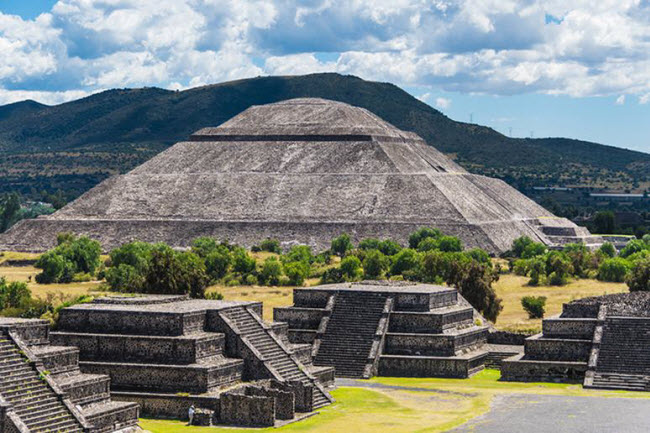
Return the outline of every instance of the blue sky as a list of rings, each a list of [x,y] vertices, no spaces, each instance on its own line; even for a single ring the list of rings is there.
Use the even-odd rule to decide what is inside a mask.
[[[0,104],[31,98],[52,105],[110,88],[152,86],[176,89],[254,76],[330,71],[356,75],[365,79],[392,82],[454,119],[491,126],[502,133],[520,137],[566,136],[650,152],[650,0],[561,1],[557,0],[184,0],[0,0]]]

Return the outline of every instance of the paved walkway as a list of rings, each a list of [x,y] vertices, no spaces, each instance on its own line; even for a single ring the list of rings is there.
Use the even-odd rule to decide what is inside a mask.
[[[473,419],[460,427],[452,430],[449,433],[569,433],[650,433],[650,399],[591,397],[548,396],[524,394],[511,394],[496,396],[490,411],[486,414]]]

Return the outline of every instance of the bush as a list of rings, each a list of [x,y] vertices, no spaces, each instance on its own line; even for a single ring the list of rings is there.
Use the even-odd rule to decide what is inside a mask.
[[[491,260],[489,255],[485,250],[478,248],[473,248],[465,252],[466,255],[476,261],[480,263],[487,264],[491,264]]]
[[[419,268],[419,278],[422,282],[439,284],[445,281],[446,279],[448,264],[444,254],[438,251],[430,251],[423,254]]]
[[[306,245],[297,245],[290,248],[288,253],[282,256],[281,259],[283,263],[294,262],[303,262],[309,265],[315,260],[310,247]]]
[[[0,309],[15,308],[21,308],[27,305],[31,298],[31,292],[26,283],[22,282],[10,282],[8,283],[4,277],[0,277]]]
[[[546,297],[542,296],[537,297],[533,296],[526,296],[521,299],[521,304],[524,310],[527,312],[530,319],[538,319],[544,317],[545,311]]]
[[[396,242],[387,239],[380,242],[378,247],[379,251],[383,254],[387,256],[392,256],[396,254],[402,250],[401,245]]]
[[[331,242],[331,246],[330,250],[332,253],[341,257],[345,256],[346,253],[353,248],[353,246],[349,236],[345,233],[334,239]]]
[[[204,263],[199,256],[191,252],[178,252],[163,244],[157,244],[151,253],[151,257],[145,275],[142,289],[143,293],[162,294],[188,294],[194,298],[203,298],[208,279]]]
[[[597,279],[601,281],[614,282],[624,282],[627,275],[630,269],[630,263],[626,260],[618,257],[616,258],[608,258],[601,263],[598,269]]]
[[[462,244],[459,238],[452,236],[442,236],[438,241],[438,249],[444,252],[458,252],[462,251]]]
[[[367,252],[363,261],[364,278],[373,280],[374,279],[378,279],[382,277],[387,269],[388,269],[389,263],[388,259],[378,250],[371,250]]]
[[[288,284],[296,286],[302,286],[309,273],[310,268],[309,264],[303,261],[292,261],[284,264],[283,269],[284,269],[284,273],[288,278]]]
[[[457,260],[451,262],[457,269],[454,278],[455,282],[454,285],[459,291],[462,296],[475,308],[489,320],[495,323],[498,316],[503,308],[501,299],[497,297],[496,293],[491,283],[498,280],[499,275],[489,267],[472,260]]]
[[[629,288],[630,292],[639,291],[650,291],[650,259],[646,259],[637,261],[633,266],[626,280],[626,282]]]
[[[546,273],[546,264],[545,260],[541,257],[536,257],[528,260],[528,272],[531,279],[530,279],[528,284],[532,286],[539,285],[542,279]]]
[[[138,293],[143,291],[145,279],[143,270],[139,270],[128,264],[124,264],[122,263],[117,266],[113,266],[106,270],[105,275],[106,280],[111,289],[111,290],[121,292],[134,292]]]
[[[558,286],[567,284],[569,275],[572,273],[572,267],[569,258],[564,253],[557,251],[551,251],[546,256],[545,268],[549,284]]]
[[[341,283],[346,281],[346,276],[341,268],[331,268],[324,271],[321,277],[321,284]]]
[[[423,252],[434,251],[438,251],[439,249],[439,244],[438,239],[430,237],[424,239],[418,244],[417,249],[418,251]]]
[[[580,243],[571,243],[564,246],[563,250],[571,262],[572,272],[576,277],[584,278],[588,276],[589,267],[591,262],[592,254],[584,244]]]
[[[113,250],[109,253],[110,261],[111,266],[118,266],[122,264],[131,266],[139,271],[143,271],[146,267],[150,257],[150,253],[154,247],[152,244],[136,241],[125,244]]]
[[[368,250],[377,249],[377,251],[380,247],[381,242],[379,239],[373,238],[366,238],[361,241],[358,245],[358,249],[363,250]]]
[[[265,260],[259,275],[258,279],[261,284],[276,286],[280,284],[280,280],[282,276],[282,265],[280,261],[275,257],[270,257]]]
[[[442,232],[440,230],[432,228],[423,227],[410,234],[409,239],[409,247],[413,249],[417,249],[421,241],[427,238],[439,239],[442,235]]]
[[[402,250],[391,258],[392,263],[390,267],[390,271],[391,275],[400,275],[407,271],[413,270],[418,266],[419,262],[419,255],[415,250],[408,248]]]
[[[634,254],[650,248],[643,240],[633,239],[627,243],[625,247],[620,251],[620,257],[626,258]]]
[[[341,260],[340,268],[343,276],[346,280],[350,281],[354,281],[359,279],[362,275],[361,262],[358,257],[354,256],[348,256]]]
[[[611,258],[616,256],[616,249],[614,245],[612,243],[608,242],[604,242],[601,246],[598,251],[605,256]]]
[[[256,266],[256,261],[244,248],[240,247],[236,247],[232,253],[232,270],[243,275],[250,273],[254,271]]]
[[[99,243],[84,236],[77,238],[73,235],[69,234],[59,234],[57,238],[59,244],[53,249],[42,255],[36,263],[35,266],[43,271],[36,276],[36,281],[42,284],[57,283],[68,283],[73,281],[74,275],[81,273],[94,274],[100,264],[100,259],[101,247]]]
[[[281,254],[281,250],[280,243],[277,239],[273,239],[269,238],[261,242],[260,246],[260,250],[263,251],[279,254]]]
[[[204,260],[204,263],[206,268],[206,272],[211,281],[217,281],[225,277],[228,272],[233,261],[233,258],[228,248],[220,244],[216,249],[208,253]]]
[[[512,246],[510,253],[513,257],[517,258],[521,258],[524,251],[527,246],[534,243],[530,237],[526,236],[522,236],[514,240]]]
[[[526,246],[521,254],[521,258],[527,259],[543,255],[548,251],[546,247],[543,243],[532,242]]]

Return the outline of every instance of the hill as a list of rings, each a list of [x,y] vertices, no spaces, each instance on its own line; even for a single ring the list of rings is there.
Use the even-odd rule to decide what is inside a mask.
[[[205,126],[217,126],[252,105],[264,104],[297,97],[322,97],[366,108],[401,129],[416,132],[431,145],[448,154],[470,171],[500,177],[521,189],[531,185],[569,184],[579,186],[592,186],[605,183],[631,189],[643,187],[650,173],[650,155],[600,144],[558,138],[536,139],[516,139],[507,137],[487,127],[454,121],[392,84],[366,81],[356,77],[336,74],[314,74],[305,76],[253,78],[179,91],[151,88],[110,90],[78,100],[50,107],[30,101],[0,107],[0,191],[19,191],[24,194],[35,195],[37,191],[62,189],[71,199],[110,175],[129,170],[177,141],[184,140],[193,132]]]

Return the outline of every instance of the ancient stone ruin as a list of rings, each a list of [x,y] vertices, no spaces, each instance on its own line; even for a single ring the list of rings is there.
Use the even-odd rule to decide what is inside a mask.
[[[91,303],[72,306],[61,311],[57,330],[49,335],[54,344],[73,346],[82,372],[93,377],[110,377],[112,399],[138,403],[143,415],[187,419],[188,408],[193,404],[197,409],[196,422],[203,425],[228,424],[251,426],[273,426],[297,419],[334,401],[325,387],[333,385],[334,373],[331,367],[312,366],[311,345],[289,343],[287,325],[282,323],[266,323],[261,319],[262,303],[192,300],[178,296],[103,297]]]
[[[203,129],[126,174],[110,178],[52,215],[21,221],[0,238],[0,250],[42,251],[52,247],[58,232],[85,234],[101,241],[105,249],[111,249],[131,240],[165,242],[174,247],[187,247],[194,238],[204,236],[226,239],[249,247],[268,237],[277,238],[286,245],[293,243],[309,244],[319,250],[327,248],[332,238],[346,231],[356,240],[369,237],[390,238],[404,243],[411,232],[422,226],[436,227],[448,234],[457,236],[469,247],[480,247],[495,254],[507,250],[515,238],[526,235],[549,246],[571,242],[599,243],[600,239],[565,218],[558,218],[502,181],[469,173],[413,133],[401,131],[364,109],[322,99],[296,99],[273,104],[252,107],[218,127]]]
[[[110,377],[103,374],[92,374],[80,371],[78,347],[55,345],[50,343],[49,321],[39,320],[0,318],[0,421],[4,432],[26,433],[33,432],[107,433],[117,431],[128,431],[135,427],[138,419],[138,404],[131,402],[112,401],[110,393]]]
[[[502,361],[502,380],[572,382],[583,383],[585,387],[645,391],[650,391],[650,293],[638,292],[581,299],[564,305],[562,314],[556,318],[543,319],[543,333],[527,338],[525,345],[525,353]]]
[[[310,344],[314,365],[335,367],[336,377],[369,378],[376,375],[410,377],[446,377],[465,378],[483,369],[488,353],[486,346],[488,334],[487,323],[454,288],[406,282],[368,282],[323,285],[307,289],[294,288],[294,306],[274,309],[274,320],[288,323],[288,340],[295,344]]]

